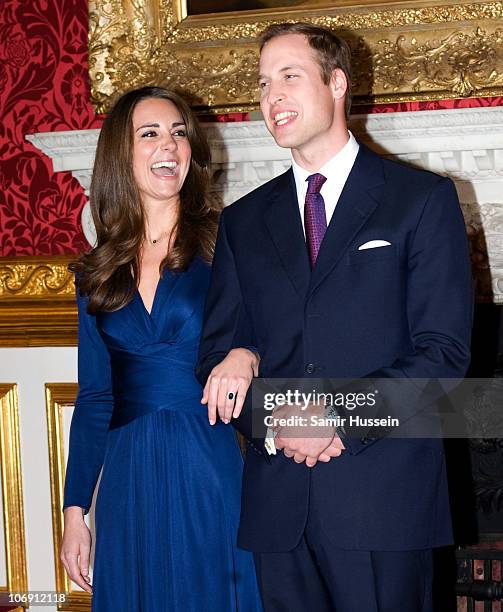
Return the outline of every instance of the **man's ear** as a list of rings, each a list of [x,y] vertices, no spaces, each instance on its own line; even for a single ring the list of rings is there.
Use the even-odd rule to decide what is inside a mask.
[[[333,70],[330,82],[330,84],[334,98],[335,99],[343,99],[346,93],[348,85],[346,76],[343,70],[339,68]]]

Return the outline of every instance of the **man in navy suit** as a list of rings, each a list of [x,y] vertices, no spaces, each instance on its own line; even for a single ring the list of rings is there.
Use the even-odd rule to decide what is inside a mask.
[[[275,449],[266,450],[262,433],[252,426],[249,385],[254,374],[270,378],[431,379],[464,377],[468,364],[472,314],[472,285],[465,229],[453,183],[449,179],[384,159],[357,142],[346,127],[350,104],[350,57],[347,45],[328,30],[306,24],[278,24],[267,29],[261,39],[260,70],[261,107],[266,125],[278,144],[291,150],[293,167],[224,210],[218,236],[201,343],[198,375],[205,387],[203,403],[208,403],[210,423],[219,417],[234,424],[249,441],[244,474],[239,546],[254,551],[265,611],[278,612],[427,612],[431,610],[432,548],[452,543],[452,538],[443,447],[440,439],[401,439],[384,436],[350,437],[333,427],[321,435],[291,436],[287,427],[276,432]],[[403,413],[412,418],[419,405],[403,402]]]

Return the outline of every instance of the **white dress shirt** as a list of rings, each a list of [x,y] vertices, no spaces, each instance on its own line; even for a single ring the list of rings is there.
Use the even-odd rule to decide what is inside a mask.
[[[325,204],[325,209],[327,220],[327,226],[329,224],[338,201],[351,170],[354,164],[360,146],[350,131],[349,133],[349,140],[339,152],[332,158],[325,163],[317,172],[323,175],[327,179],[323,185],[320,192],[323,197]],[[296,163],[292,156],[292,167],[294,175],[299,206],[302,223],[305,233],[304,214],[305,199],[308,186],[307,177],[315,173],[306,170]]]
[[[360,146],[350,131],[349,140],[339,152],[317,171],[327,178],[320,191],[324,199],[327,224],[329,224],[338,201],[354,163]],[[306,170],[297,164],[292,156],[292,165],[296,186],[299,208],[305,234],[304,215],[305,198],[308,186],[307,177],[315,173]],[[268,427],[265,440],[265,447],[268,455],[276,455],[277,451],[274,442],[274,432]]]

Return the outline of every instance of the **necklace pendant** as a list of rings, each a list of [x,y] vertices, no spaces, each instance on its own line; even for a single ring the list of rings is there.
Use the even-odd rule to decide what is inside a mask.
[[[152,239],[152,244],[156,244],[157,242],[157,241],[155,238],[153,241]]]

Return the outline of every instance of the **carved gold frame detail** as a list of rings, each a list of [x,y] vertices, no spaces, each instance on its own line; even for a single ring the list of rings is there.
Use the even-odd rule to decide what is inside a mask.
[[[27,591],[27,576],[23,496],[22,473],[21,465],[17,386],[13,384],[0,384],[0,468],[1,472],[0,487],[3,509],[3,525],[5,537],[5,546],[7,585],[0,585],[0,593],[11,592],[21,593]],[[19,606],[12,612],[21,612],[25,607]]]
[[[89,54],[92,97],[99,112],[106,112],[116,94],[131,88],[147,84],[162,84],[182,91],[200,112],[223,112],[252,110],[258,107],[256,72],[258,52],[256,38],[268,24],[284,21],[306,21],[336,29],[351,45],[354,58],[354,104],[361,104],[503,95],[503,2],[463,2],[419,0],[413,3],[369,0],[356,4],[353,0],[341,0],[336,6],[320,7],[320,2],[306,3],[302,8],[272,9],[192,16],[187,16],[186,0],[91,0],[89,4],[90,16],[90,41]]]
[[[22,257],[0,258],[0,347],[27,346],[71,346],[77,344],[77,323],[75,293],[73,274],[67,268],[72,258],[67,256],[54,256],[52,257]]]
[[[59,556],[62,541],[64,524],[62,510],[63,506],[65,465],[65,447],[63,417],[63,411],[74,405],[77,394],[78,387],[77,383],[47,383],[45,387],[46,393],[46,408],[50,470],[53,535],[56,588],[57,593],[66,593],[66,599],[65,603],[58,604],[58,610],[63,610],[67,612],[88,612],[91,608],[91,595],[83,591],[73,589],[71,580],[66,573]]]

